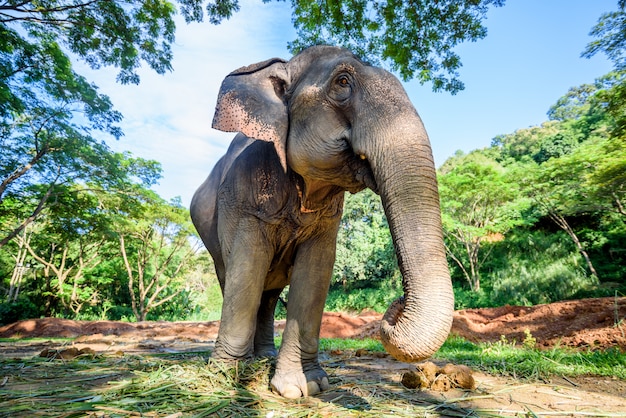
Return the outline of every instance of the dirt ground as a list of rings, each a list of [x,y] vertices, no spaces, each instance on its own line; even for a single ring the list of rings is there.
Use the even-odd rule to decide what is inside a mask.
[[[474,342],[497,341],[504,337],[509,341],[523,342],[527,329],[541,348],[549,348],[557,344],[574,348],[598,350],[617,347],[626,353],[626,297],[577,300],[530,307],[509,306],[491,309],[472,309],[455,312],[452,333]],[[499,409],[503,416],[513,416],[531,411],[546,416],[570,414],[591,416],[600,411],[611,416],[626,416],[626,382],[615,378],[597,377],[562,378],[556,377],[549,382],[527,383],[505,377],[488,375],[474,371],[477,388],[470,393],[458,391],[442,392],[426,391],[430,397],[464,397],[471,407]],[[73,339],[71,344],[78,349],[87,347],[99,353],[138,353],[195,351],[212,349],[220,323],[178,322],[158,322],[128,323],[109,321],[75,321],[51,318],[24,321],[0,327],[0,338],[64,337]],[[370,356],[357,357],[343,353],[330,353],[325,360],[326,366],[340,364],[342,369],[367,376],[368,380],[400,381],[402,374],[416,367],[398,362],[388,357]],[[376,338],[381,315],[371,312],[364,312],[358,315],[327,313],[323,316],[321,338]],[[41,351],[55,343],[43,340],[13,341],[0,343],[0,357],[11,358],[39,355]],[[284,321],[276,321],[279,332],[284,326]]]

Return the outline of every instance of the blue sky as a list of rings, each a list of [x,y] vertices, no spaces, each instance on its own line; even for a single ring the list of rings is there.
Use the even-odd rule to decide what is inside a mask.
[[[507,0],[504,7],[492,9],[485,23],[488,29],[487,37],[474,43],[460,45],[457,49],[463,64],[459,75],[467,88],[454,96],[446,92],[432,93],[431,86],[412,81],[404,84],[428,131],[438,167],[457,150],[469,151],[489,146],[493,137],[542,123],[550,106],[571,87],[590,82],[611,70],[611,65],[602,55],[586,60],[579,56],[591,38],[587,35],[602,13],[617,9],[617,0]],[[217,27],[206,22],[187,25],[180,19],[174,47],[173,72],[160,76],[147,69],[140,71],[141,84],[137,86],[115,84],[116,69],[90,70],[79,64],[78,71],[97,84],[124,116],[122,127],[126,135],[118,141],[108,141],[116,151],[128,150],[136,156],[159,161],[163,167],[163,177],[155,189],[165,199],[181,196],[184,205],[188,206],[193,194],[228,147],[233,134],[215,131],[210,127],[218,90],[224,76],[236,68],[273,57],[290,58],[285,44],[294,38],[289,2],[264,3],[260,0],[242,0],[240,12]]]

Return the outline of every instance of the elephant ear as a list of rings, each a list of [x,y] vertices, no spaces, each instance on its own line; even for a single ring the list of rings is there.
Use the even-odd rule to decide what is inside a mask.
[[[288,115],[284,97],[288,74],[285,61],[277,58],[269,60],[238,69],[228,75],[222,83],[218,97],[215,114],[212,125],[215,129],[228,132],[240,132],[251,138],[273,142],[284,170],[286,171],[286,144],[288,128]]]

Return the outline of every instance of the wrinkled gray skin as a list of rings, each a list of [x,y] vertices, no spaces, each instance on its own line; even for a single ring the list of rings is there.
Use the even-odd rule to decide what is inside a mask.
[[[444,342],[452,323],[453,295],[444,251],[436,177],[429,140],[420,119],[398,80],[386,71],[363,63],[349,52],[340,48],[318,46],[307,49],[287,62],[275,59],[236,70],[223,81],[212,126],[223,131],[238,132],[228,151],[196,193],[190,206],[193,222],[214,259],[224,298],[220,329],[213,357],[234,361],[259,356],[278,356],[275,374],[270,383],[277,392],[288,398],[312,395],[328,388],[328,378],[318,362],[318,344],[321,320],[335,256],[337,234],[345,191],[355,193],[367,187],[381,195],[403,277],[405,296],[391,305],[381,325],[381,338],[387,351],[401,361],[413,362],[429,357]],[[273,342],[273,313],[281,290],[290,284],[286,326],[278,355]]]

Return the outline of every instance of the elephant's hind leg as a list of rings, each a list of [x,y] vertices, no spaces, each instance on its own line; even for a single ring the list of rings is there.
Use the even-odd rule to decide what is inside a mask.
[[[222,310],[221,322],[213,357],[228,360],[240,360],[252,358],[254,353],[254,343],[257,324],[257,317],[263,294],[264,282],[273,254],[268,248],[263,235],[258,226],[253,223],[252,227],[246,224],[241,225],[241,231],[224,251],[227,256],[225,266],[224,300]]]
[[[254,353],[255,357],[276,357],[277,351],[274,342],[274,315],[276,306],[282,289],[264,290],[261,300],[257,317],[257,323],[254,342]]]

